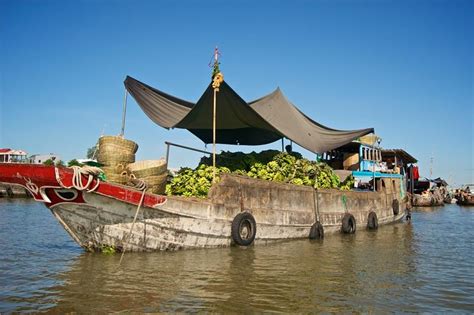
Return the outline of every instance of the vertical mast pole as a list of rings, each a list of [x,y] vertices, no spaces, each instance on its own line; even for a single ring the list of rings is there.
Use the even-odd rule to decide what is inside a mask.
[[[213,104],[213,182],[215,182],[216,171],[215,167],[216,169],[216,97],[217,93],[216,89],[214,89]]]
[[[122,123],[121,131],[120,136],[122,136],[123,138],[124,134],[125,125],[126,111],[127,100],[128,92],[126,88],[125,87],[125,93],[123,106]]]
[[[218,88],[214,87],[213,104],[213,183],[215,182],[216,176],[216,99]],[[214,66],[218,65],[218,49],[216,46],[214,54]]]

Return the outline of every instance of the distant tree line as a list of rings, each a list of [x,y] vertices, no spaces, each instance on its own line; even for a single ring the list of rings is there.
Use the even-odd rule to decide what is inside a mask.
[[[43,165],[64,167],[65,163],[61,160],[54,161],[53,159],[49,159],[45,161],[44,160]],[[97,146],[97,144],[87,149],[87,151],[86,155],[88,159],[93,159],[96,152]],[[84,165],[76,160],[78,159],[71,159],[67,164],[68,167],[75,166],[82,166]]]

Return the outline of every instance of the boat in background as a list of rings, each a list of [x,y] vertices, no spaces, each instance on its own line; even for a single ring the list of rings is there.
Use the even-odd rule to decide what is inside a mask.
[[[0,151],[0,163],[27,163],[28,161],[27,152],[23,150],[18,150],[7,148],[2,148]],[[30,195],[27,189],[21,186],[7,183],[0,182],[0,197],[6,197],[10,198],[17,197],[29,197]]]
[[[470,206],[474,205],[474,184],[467,184],[457,191],[455,197],[457,200],[457,204],[462,205],[466,205]]]

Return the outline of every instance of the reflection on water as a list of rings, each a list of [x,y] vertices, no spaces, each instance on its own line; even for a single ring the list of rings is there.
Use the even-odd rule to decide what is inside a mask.
[[[44,207],[33,203],[0,201],[1,228],[0,263],[0,311],[45,309],[61,313],[71,311],[83,313],[125,311],[152,312],[204,311],[219,312],[258,312],[265,311],[288,312],[378,312],[399,311],[403,312],[472,310],[474,306],[474,289],[472,233],[468,222],[474,222],[474,208],[462,208],[452,205],[426,212],[414,212],[412,224],[404,223],[381,227],[377,232],[358,231],[356,235],[327,237],[324,241],[290,241],[266,246],[154,253],[127,253],[119,269],[119,256],[85,253],[73,243]]]

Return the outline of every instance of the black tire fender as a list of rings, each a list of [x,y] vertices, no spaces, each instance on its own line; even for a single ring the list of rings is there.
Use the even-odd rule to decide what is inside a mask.
[[[248,246],[252,244],[255,238],[256,234],[256,229],[257,225],[255,220],[251,213],[247,212],[242,212],[235,216],[232,222],[231,231],[231,236],[234,243],[241,246]]]
[[[394,216],[398,215],[400,210],[400,208],[399,201],[396,199],[395,198],[392,202],[392,208]]]
[[[374,211],[370,211],[372,212],[369,212],[367,222],[367,228],[371,230],[375,230],[378,229],[378,220],[377,215]]]
[[[309,239],[313,239],[311,240],[318,239],[324,239],[324,229],[322,225],[318,220],[317,222],[312,225],[309,234]]]
[[[349,213],[346,213],[343,218],[342,221],[342,232],[346,234],[352,234],[356,232],[356,221],[353,215]]]

